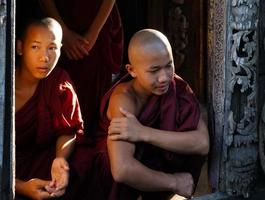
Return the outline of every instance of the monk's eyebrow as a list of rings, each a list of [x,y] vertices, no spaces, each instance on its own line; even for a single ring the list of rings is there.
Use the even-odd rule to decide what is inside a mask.
[[[40,42],[35,40],[33,41],[31,42],[33,43],[42,43]]]
[[[155,69],[163,67],[164,66],[157,65],[153,65],[155,66],[151,66],[151,69]],[[171,65],[173,62],[174,61],[169,61],[165,66]]]

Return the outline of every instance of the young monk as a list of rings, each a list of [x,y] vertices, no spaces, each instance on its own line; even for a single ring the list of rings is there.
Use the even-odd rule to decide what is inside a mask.
[[[176,193],[186,197],[190,197],[194,190],[194,186],[198,179],[204,156],[207,155],[209,148],[209,140],[207,128],[201,117],[199,109],[199,105],[191,89],[186,82],[174,73],[174,64],[171,47],[166,37],[160,31],[149,29],[145,29],[136,33],[132,38],[129,44],[128,53],[130,63],[126,66],[129,74],[111,89],[104,97],[101,106],[101,110],[102,116],[100,124],[103,133],[108,131],[108,150],[112,175],[116,183],[113,184],[111,194],[109,199],[115,200],[122,199],[136,199],[140,196],[144,199],[168,199],[168,195]]]
[[[16,68],[15,79],[15,94],[16,146],[16,199],[45,199],[63,196],[67,187],[69,182],[69,165],[67,160],[71,152],[75,142],[76,134],[83,132],[83,123],[80,112],[78,100],[68,75],[61,68],[54,68],[60,55],[61,42],[62,38],[62,29],[58,22],[51,18],[46,18],[39,21],[35,21],[27,25],[18,38],[17,45],[18,62]]]

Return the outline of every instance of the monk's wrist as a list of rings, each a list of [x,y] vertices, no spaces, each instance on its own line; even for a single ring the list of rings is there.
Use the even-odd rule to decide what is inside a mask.
[[[66,158],[62,156],[57,156],[53,159],[55,160],[64,162],[68,163]]]
[[[142,142],[149,143],[150,142],[150,138],[152,133],[151,134],[152,130],[152,129],[148,127],[145,126],[143,129],[140,140]]]

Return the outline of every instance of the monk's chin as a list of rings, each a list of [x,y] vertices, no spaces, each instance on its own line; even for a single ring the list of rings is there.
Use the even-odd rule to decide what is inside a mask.
[[[163,94],[167,93],[168,89],[168,87],[164,87],[166,88],[157,88],[154,93],[156,95],[165,95]]]

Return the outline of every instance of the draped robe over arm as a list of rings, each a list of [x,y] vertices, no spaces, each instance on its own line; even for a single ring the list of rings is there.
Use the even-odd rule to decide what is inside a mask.
[[[172,131],[188,131],[196,129],[199,121],[200,115],[199,104],[193,92],[186,82],[178,76],[176,74],[166,94],[160,96],[152,95],[144,107],[137,118],[143,125],[152,127],[158,129]],[[204,156],[194,155],[180,155],[176,153],[170,152],[146,143],[136,143],[136,147],[135,158],[151,169],[162,171],[169,173],[182,172],[190,172],[195,180],[195,184],[197,183],[201,168],[204,160]],[[113,182],[111,193],[108,200],[136,199],[140,193],[145,199],[167,199],[169,192],[141,192],[123,184]],[[110,97],[116,86],[109,90],[103,98],[101,105],[100,112],[101,113],[100,126],[101,130],[99,135],[107,134],[108,128],[110,122],[107,117],[106,113]],[[121,82],[128,80],[128,76],[122,79]]]

